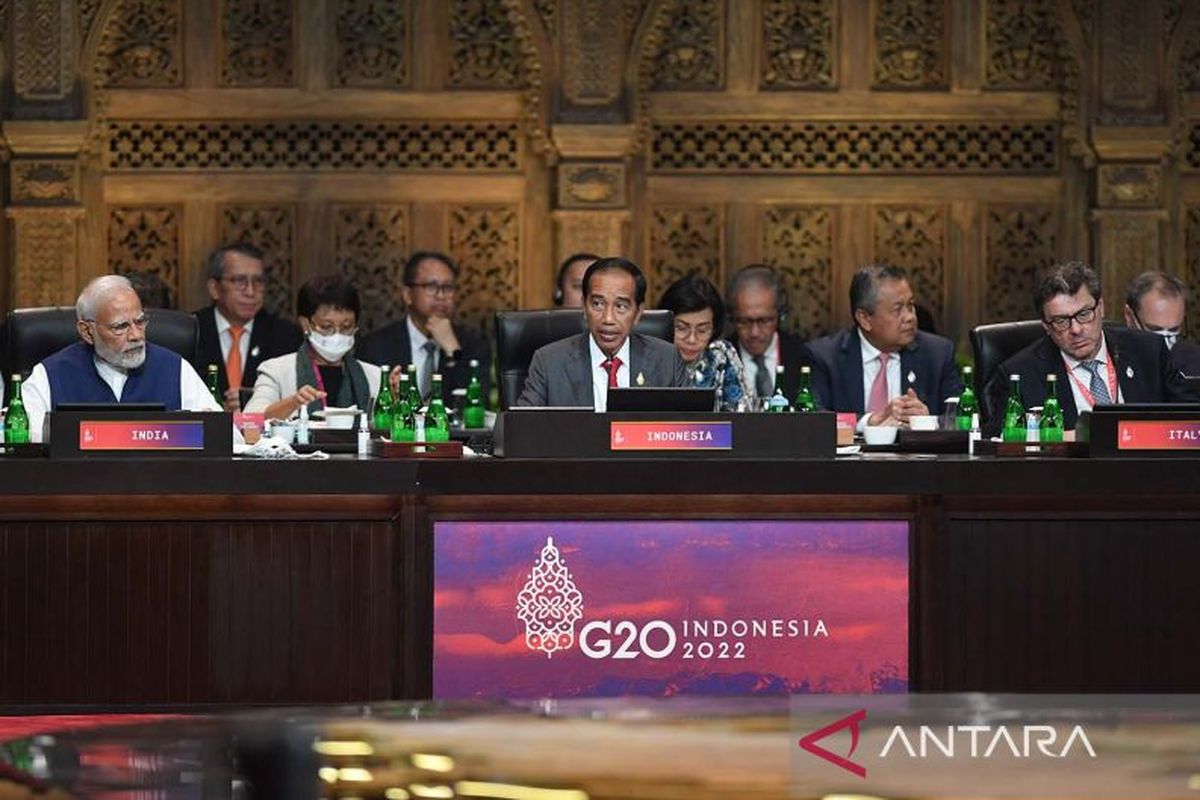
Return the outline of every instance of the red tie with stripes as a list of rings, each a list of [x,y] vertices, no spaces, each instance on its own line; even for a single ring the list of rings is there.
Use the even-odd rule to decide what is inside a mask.
[[[608,377],[608,388],[614,388],[618,387],[618,371],[623,362],[618,356],[613,356],[602,363],[601,367],[606,370]]]

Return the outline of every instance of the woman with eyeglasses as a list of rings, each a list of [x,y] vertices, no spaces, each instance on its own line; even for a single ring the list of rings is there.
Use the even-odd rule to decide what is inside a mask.
[[[696,387],[713,387],[718,389],[717,408],[724,411],[736,411],[744,400],[754,399],[754,389],[747,383],[744,366],[734,347],[722,338],[725,315],[724,304],[715,286],[702,276],[693,274],[679,279],[668,288],[661,298],[659,307],[671,311],[674,316],[674,342]]]
[[[359,296],[354,286],[339,275],[325,275],[312,278],[299,289],[297,300],[297,317],[305,338],[297,352],[267,360],[260,365],[253,395],[245,407],[246,413],[263,413],[267,419],[289,419],[303,406],[307,406],[310,414],[320,412],[326,407],[357,407],[365,412],[380,389],[380,368],[349,356],[354,346],[360,308]]]

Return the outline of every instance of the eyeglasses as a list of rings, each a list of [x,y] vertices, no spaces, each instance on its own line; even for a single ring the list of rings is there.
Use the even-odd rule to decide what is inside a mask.
[[[260,291],[264,289],[267,284],[267,277],[260,275],[253,276],[243,275],[222,277],[221,280],[233,286],[237,289],[241,291],[251,288],[256,291]]]
[[[150,319],[144,314],[131,321],[122,321],[115,323],[103,325],[113,334],[120,337],[128,334],[130,330],[135,328],[139,331],[143,330],[148,326]],[[99,327],[100,324],[94,319],[89,319],[85,318],[84,321],[89,322]]]
[[[742,317],[735,317],[734,320],[736,327],[746,329],[751,329],[756,327],[767,328],[777,323],[777,318],[773,316],[757,317],[752,318]]]
[[[433,281],[416,283],[407,284],[412,288],[421,290],[429,295],[438,296],[451,296],[455,294],[458,288],[456,283],[440,283]]]
[[[1081,309],[1073,315],[1068,315],[1056,316],[1043,321],[1054,330],[1058,332],[1065,332],[1070,328],[1072,322],[1078,323],[1082,326],[1091,322],[1095,319],[1098,306],[1100,301],[1098,300],[1090,306]]]
[[[350,325],[336,326],[330,325],[319,327],[312,324],[311,330],[316,333],[326,336],[331,336],[339,333],[344,335],[351,336],[355,335],[359,329],[356,323]]]
[[[674,324],[674,330],[675,336],[681,339],[688,339],[694,336],[698,340],[710,339],[714,331],[714,327],[712,323],[705,323],[693,326],[683,322],[676,321]]]

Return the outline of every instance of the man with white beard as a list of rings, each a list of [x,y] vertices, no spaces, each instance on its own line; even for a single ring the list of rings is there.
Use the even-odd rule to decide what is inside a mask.
[[[44,415],[61,403],[160,403],[169,411],[221,411],[220,407],[200,377],[189,363],[173,351],[148,342],[145,336],[148,321],[139,298],[129,281],[124,276],[108,275],[94,279],[84,289],[76,302],[77,328],[81,340],[57,352],[35,366],[28,380],[22,385],[22,397],[29,417],[31,441],[42,442]]]

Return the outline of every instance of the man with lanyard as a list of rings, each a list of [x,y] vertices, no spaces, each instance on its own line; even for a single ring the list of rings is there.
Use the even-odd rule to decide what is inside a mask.
[[[1079,413],[1113,403],[1196,402],[1172,361],[1163,338],[1147,332],[1103,325],[1104,309],[1099,275],[1081,261],[1052,265],[1040,274],[1035,284],[1034,303],[1046,335],[1000,365],[987,384],[993,408],[1003,408],[1009,389],[1009,375],[1019,374],[1022,399],[1026,408],[1044,405],[1047,374],[1055,373],[1065,430],[1074,431]],[[985,422],[986,433],[997,435],[1004,421],[998,416]]]

